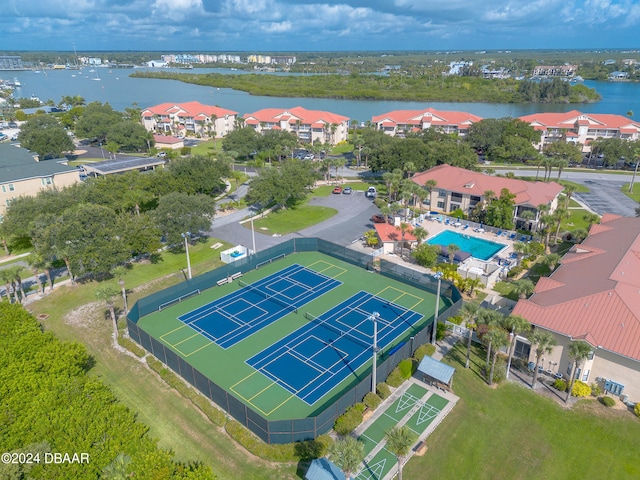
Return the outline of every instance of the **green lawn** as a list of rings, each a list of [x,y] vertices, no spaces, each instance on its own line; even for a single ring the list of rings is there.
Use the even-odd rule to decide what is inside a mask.
[[[222,146],[222,142],[221,138],[216,140],[210,140],[198,142],[195,146],[191,147],[191,153],[195,155],[209,155],[214,154],[221,150]]]
[[[638,182],[634,182],[632,192],[629,192],[629,187],[630,183],[624,184],[622,188],[621,189],[622,192],[630,198],[639,203],[640,203],[640,181]]]
[[[454,391],[461,399],[449,415],[427,439],[428,451],[423,457],[413,457],[404,469],[405,478],[524,479],[564,480],[570,478],[600,478],[633,479],[640,478],[640,463],[637,458],[640,447],[640,420],[629,412],[608,409],[594,400],[586,400],[569,410],[549,399],[537,394],[518,384],[506,383],[494,389],[489,387],[479,375],[478,366],[484,363],[485,354],[484,350],[474,350],[472,357],[472,369],[464,369],[466,347],[458,346],[444,360],[455,367]]]
[[[337,214],[337,210],[329,207],[317,206],[301,205],[295,208],[281,209],[273,212],[262,218],[254,220],[254,228],[266,234],[278,234],[282,235],[300,230],[320,223]],[[247,222],[244,226],[251,229],[251,223]]]

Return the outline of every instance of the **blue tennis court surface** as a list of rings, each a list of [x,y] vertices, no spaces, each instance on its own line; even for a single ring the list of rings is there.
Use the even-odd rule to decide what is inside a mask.
[[[294,264],[282,270],[183,315],[177,318],[224,349],[229,348],[245,338],[288,314],[341,284],[341,282],[297,264]]]
[[[374,327],[371,317],[374,312],[380,313],[377,319],[377,346],[382,349],[406,332],[412,326],[422,319],[423,315],[390,302],[367,292],[361,291],[317,318],[305,314],[310,322],[248,360],[248,364],[310,405],[314,403],[372,358]]]

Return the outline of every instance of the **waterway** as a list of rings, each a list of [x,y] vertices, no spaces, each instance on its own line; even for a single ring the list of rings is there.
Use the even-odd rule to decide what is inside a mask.
[[[171,80],[133,78],[129,76],[135,69],[119,69],[97,68],[79,70],[47,70],[37,73],[33,71],[0,72],[0,77],[9,80],[16,77],[22,85],[15,93],[15,97],[29,97],[33,95],[44,101],[50,99],[57,103],[65,96],[81,96],[88,102],[97,101],[110,104],[114,109],[121,111],[136,104],[140,109],[167,102],[176,103],[194,101],[215,105],[235,111],[242,115],[266,108],[288,108],[299,106],[309,109],[329,111],[363,122],[388,111],[403,109],[424,109],[431,107],[440,110],[466,111],[485,118],[517,117],[538,112],[566,112],[574,109],[587,113],[605,113],[625,115],[631,110],[633,120],[640,120],[640,83],[621,82],[617,83],[585,81],[586,85],[596,89],[602,96],[602,101],[592,104],[512,104],[433,102],[374,101],[304,98],[282,98],[262,96],[253,96],[237,90],[193,85]],[[243,73],[238,70],[212,69],[196,69],[189,73],[217,72],[222,73]]]

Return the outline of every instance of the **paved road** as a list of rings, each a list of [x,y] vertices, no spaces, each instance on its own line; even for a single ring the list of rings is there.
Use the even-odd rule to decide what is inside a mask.
[[[639,205],[624,194],[621,190],[622,185],[631,182],[631,175],[627,175],[606,173],[601,173],[597,171],[589,172],[574,172],[564,170],[560,179],[570,181],[584,185],[591,190],[587,193],[577,193],[573,195],[598,214],[613,213],[625,216],[635,216],[635,210]],[[514,175],[535,177],[536,173],[535,169],[533,170],[513,170]],[[552,177],[555,181],[556,176],[552,174]],[[640,181],[640,177],[636,180]]]
[[[326,221],[299,231],[279,237],[268,235],[256,230],[255,234],[256,242],[256,250],[260,251],[294,237],[319,237],[341,245],[348,245],[361,237],[366,230],[373,228],[370,218],[375,213],[379,213],[379,209],[374,205],[371,199],[365,198],[363,191],[355,191],[350,195],[331,195],[327,197],[315,197],[311,199],[309,205],[325,206],[337,209],[339,213]],[[250,226],[239,225],[239,221],[249,216],[250,210],[246,208],[221,217],[216,217],[208,235],[225,240],[235,245],[242,245],[252,248],[252,238]]]

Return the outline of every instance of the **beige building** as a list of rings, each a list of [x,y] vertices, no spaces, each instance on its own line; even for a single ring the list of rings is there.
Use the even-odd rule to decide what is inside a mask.
[[[597,383],[611,395],[634,402],[640,402],[640,218],[605,214],[600,224],[592,226],[588,237],[580,244],[575,246],[562,258],[561,265],[551,275],[540,279],[530,299],[520,300],[513,310],[513,314],[524,316],[535,328],[547,330],[555,336],[558,344],[549,355],[545,355],[542,368],[550,374],[560,373],[566,380],[570,375],[572,359],[568,355],[568,346],[572,340],[583,340],[592,347],[592,351],[575,376],[588,384]],[[530,360],[535,362],[533,346],[530,353]]]
[[[301,143],[318,143],[334,145],[348,140],[349,130],[349,118],[344,116],[329,112],[305,109],[301,107],[295,107],[287,110],[273,108],[260,110],[243,116],[245,125],[254,128],[259,134],[269,130],[284,130],[295,134]]]
[[[549,205],[551,213],[556,209],[559,195],[564,187],[554,182],[530,182],[515,178],[496,177],[444,164],[414,175],[411,180],[424,188],[429,180],[436,181],[432,192],[427,197],[425,205],[429,210],[445,213],[450,213],[460,208],[466,214],[471,212],[477,204],[486,201],[485,193],[490,191],[499,197],[501,190],[505,188],[515,195],[515,206],[513,214],[513,218],[517,228],[531,230],[535,229],[541,214],[537,207],[541,205]],[[524,214],[531,211],[531,215]]]
[[[220,138],[224,136],[235,128],[237,112],[214,106],[204,105],[196,101],[182,103],[166,103],[147,108],[141,112],[141,120],[144,127],[149,131],[160,135],[210,137]]]
[[[62,188],[80,182],[80,172],[76,167],[72,167],[66,164],[66,159],[60,159],[37,161],[37,155],[15,144],[4,142],[0,144],[0,217],[5,214],[8,206],[13,199],[22,196],[35,196],[40,191],[45,189]]]

